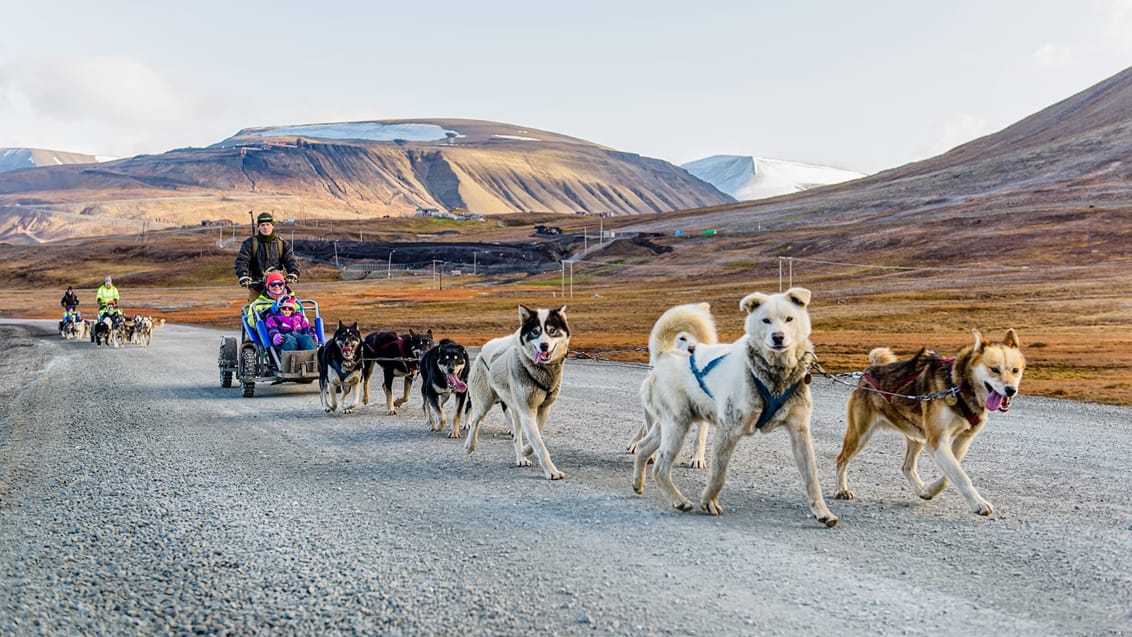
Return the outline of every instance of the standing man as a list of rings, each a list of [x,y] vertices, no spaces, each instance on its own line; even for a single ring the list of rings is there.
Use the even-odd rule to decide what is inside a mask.
[[[262,282],[267,272],[274,271],[285,272],[287,284],[292,284],[296,282],[300,273],[299,267],[291,246],[285,243],[282,238],[276,235],[273,230],[273,218],[270,212],[261,212],[256,219],[256,233],[244,241],[235,260],[235,271],[240,285],[249,288],[249,302],[254,301],[263,293]]]
[[[99,319],[103,315],[106,306],[112,303],[116,306],[119,301],[119,291],[113,283],[111,275],[106,275],[104,282],[98,289],[96,293],[96,301],[99,308]]]

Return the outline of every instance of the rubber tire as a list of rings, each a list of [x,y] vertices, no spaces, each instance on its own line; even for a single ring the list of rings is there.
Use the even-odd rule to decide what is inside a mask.
[[[240,352],[241,360],[241,373],[251,370],[258,371],[258,356],[257,351],[253,348],[249,347],[244,349]],[[249,381],[241,381],[243,389],[243,397],[249,398],[254,396],[255,386],[254,380]],[[255,378],[255,372],[250,377]]]
[[[222,370],[220,373],[220,382],[222,388],[228,388],[232,387],[233,381],[233,371]]]

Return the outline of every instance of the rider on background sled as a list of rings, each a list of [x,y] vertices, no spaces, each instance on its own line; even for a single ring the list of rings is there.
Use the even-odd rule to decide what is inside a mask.
[[[118,289],[114,286],[111,275],[107,275],[104,280],[103,284],[98,289],[96,293],[96,300],[99,307],[98,317],[99,321],[107,313],[107,309],[112,303],[114,313],[120,314],[121,312],[117,307],[120,298]]]
[[[77,309],[80,301],[77,295],[69,285],[60,302],[64,310],[63,317],[60,323],[60,330],[62,330],[65,323],[81,321],[81,314]]]

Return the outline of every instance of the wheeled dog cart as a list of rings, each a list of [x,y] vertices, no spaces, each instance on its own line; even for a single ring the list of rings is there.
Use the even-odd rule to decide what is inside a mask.
[[[242,329],[239,337],[222,337],[218,361],[221,387],[232,387],[234,379],[239,381],[244,397],[254,397],[256,382],[276,384],[287,382],[300,383],[311,383],[319,378],[317,349],[311,350],[279,351],[270,345],[263,316],[257,313],[254,328],[244,319],[248,311],[248,305],[242,307],[240,322]],[[315,319],[311,322],[317,342],[320,348],[324,341],[322,320],[317,302],[309,299],[298,299],[303,311],[312,311]]]

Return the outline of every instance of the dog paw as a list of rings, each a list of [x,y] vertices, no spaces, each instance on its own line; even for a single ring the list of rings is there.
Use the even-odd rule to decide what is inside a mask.
[[[837,491],[834,495],[835,499],[842,500],[850,500],[855,498],[855,494],[847,489],[842,489]]]
[[[823,524],[828,528],[832,528],[838,524],[839,519],[836,515],[830,514],[825,517],[818,517],[818,521]]]
[[[635,478],[632,484],[632,488],[635,493],[639,495],[642,495],[644,491],[644,481],[643,477],[641,478]]]
[[[673,507],[681,511],[686,512],[691,511],[694,507],[694,503],[689,500],[684,500],[673,503]]]
[[[545,475],[548,480],[561,480],[566,478],[566,473],[556,470],[552,471],[545,472]]]
[[[521,467],[529,467],[533,466],[531,461],[526,458],[522,458],[517,461],[516,466]]]
[[[454,428],[448,432],[447,437],[451,439],[460,439],[460,433],[458,429]]]
[[[394,402],[395,407],[396,406],[400,406],[408,402],[408,399],[399,399]]]
[[[344,415],[353,413],[354,409],[352,408],[345,408],[341,411]]]
[[[324,411],[328,413],[331,413],[335,411],[335,408],[331,407],[324,407]]]
[[[708,500],[701,503],[701,508],[704,512],[714,516],[719,516],[724,514],[724,510],[719,503],[717,498],[716,499]]]
[[[705,469],[707,465],[705,460],[699,459],[700,460],[694,459],[689,462],[689,467],[695,469]]]
[[[988,516],[993,512],[993,508],[991,504],[984,500],[980,500],[971,506],[971,509],[975,514],[983,516]]]
[[[396,409],[392,409],[388,410],[386,415],[397,415],[397,413]]]

